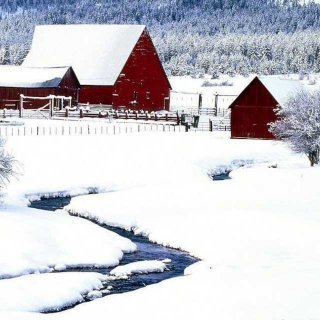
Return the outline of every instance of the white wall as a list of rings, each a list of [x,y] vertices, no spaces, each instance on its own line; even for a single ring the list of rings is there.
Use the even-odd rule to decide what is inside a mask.
[[[171,111],[177,111],[188,110],[197,111],[199,104],[199,93],[187,93],[183,92],[171,91],[171,95],[170,108]],[[232,102],[234,101],[237,96],[235,95],[230,96],[224,95],[219,95],[218,100],[218,109],[227,109]],[[206,108],[211,109],[215,108],[215,102],[216,96],[213,94],[207,94],[203,93],[202,96],[202,108]]]

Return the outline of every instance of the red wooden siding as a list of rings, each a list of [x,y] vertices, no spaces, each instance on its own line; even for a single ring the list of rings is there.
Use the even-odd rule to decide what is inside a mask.
[[[66,72],[58,87],[50,88],[27,88],[5,87],[0,87],[0,109],[6,108],[8,109],[19,108],[20,98],[20,93],[26,96],[41,97],[45,97],[50,95],[71,96],[73,99],[73,103],[75,106],[78,102],[78,98],[79,90],[80,86],[78,81],[71,68]],[[34,100],[32,101],[28,101],[24,104],[24,108],[32,109],[41,107],[48,103],[48,101],[40,101]]]
[[[273,122],[277,119],[274,110],[278,104],[271,94],[263,85],[259,79],[256,77],[231,105],[231,138],[247,138],[270,139],[274,139],[274,137],[268,130],[269,128],[268,123]]]
[[[154,46],[150,37],[146,31],[144,31],[132,52],[114,87],[113,100],[113,104],[114,108],[118,108],[123,107],[133,109],[142,109],[150,111],[169,109],[170,84],[164,71]]]
[[[84,103],[99,104],[112,105],[112,100],[113,86],[91,86],[83,85],[81,88],[79,100],[80,103]]]

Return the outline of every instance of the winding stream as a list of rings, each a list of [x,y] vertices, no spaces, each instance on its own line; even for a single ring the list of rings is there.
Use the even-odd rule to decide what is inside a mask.
[[[121,293],[131,291],[174,277],[183,276],[185,268],[198,261],[198,260],[192,257],[185,252],[165,247],[151,242],[146,237],[137,236],[130,232],[117,228],[105,226],[100,226],[129,239],[136,244],[138,248],[137,252],[129,254],[124,254],[124,256],[120,263],[122,265],[134,262],[146,260],[160,260],[169,259],[172,261],[168,265],[168,270],[162,273],[154,273],[135,275],[130,276],[130,278],[126,280],[115,280],[108,284],[113,287],[109,294]],[[60,209],[69,204],[71,200],[70,198],[54,198],[31,202],[30,207],[38,209],[53,211]],[[103,269],[99,268],[81,268],[77,269],[70,269],[63,272],[97,272],[103,274],[108,274],[112,268],[107,268]]]

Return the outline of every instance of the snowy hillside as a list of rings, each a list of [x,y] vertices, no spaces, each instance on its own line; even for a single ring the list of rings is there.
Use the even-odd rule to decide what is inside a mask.
[[[124,0],[79,1],[69,0],[55,1],[51,0],[33,1],[1,1],[2,17],[0,24],[0,64],[20,64],[23,60],[30,48],[34,27],[38,24],[129,24],[146,24],[168,75],[196,75],[208,73],[214,76],[221,74],[230,74],[266,73],[266,74],[319,72],[318,54],[320,45],[319,38],[320,20],[316,17],[320,15],[320,4],[298,5],[296,0],[285,1],[286,5],[280,5],[274,0],[213,1],[205,0],[196,1],[192,0],[183,1],[159,0],[154,1],[138,0],[129,2]]]

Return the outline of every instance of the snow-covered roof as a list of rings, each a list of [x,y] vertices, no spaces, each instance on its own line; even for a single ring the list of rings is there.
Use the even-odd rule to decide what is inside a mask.
[[[267,89],[270,93],[280,105],[284,105],[290,94],[293,94],[303,90],[303,87],[299,80],[289,79],[285,79],[277,77],[271,76],[265,76],[261,77],[257,77]]]
[[[117,79],[136,44],[145,29],[145,25],[45,25],[36,27],[31,50],[23,63],[24,67],[49,67],[72,66],[82,86],[83,85],[113,85]]]
[[[250,82],[230,105],[229,108],[231,108],[236,105],[239,98],[251,83],[257,79],[262,83],[278,103],[279,105],[283,106],[290,95],[305,89],[299,80],[291,79],[285,79],[278,76],[256,76]]]
[[[70,67],[52,68],[30,68],[18,66],[8,66],[0,65],[0,87],[33,88],[48,88],[57,87],[66,73]]]

